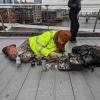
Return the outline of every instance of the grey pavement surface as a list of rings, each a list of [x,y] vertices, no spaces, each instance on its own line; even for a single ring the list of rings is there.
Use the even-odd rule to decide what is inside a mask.
[[[15,62],[12,62],[7,59],[3,54],[1,50],[2,50],[3,47],[10,44],[15,43],[18,45],[19,45],[26,39],[22,38],[0,38],[0,100],[100,100],[100,68],[95,68],[94,72],[89,71],[91,70],[87,70],[76,72],[61,72],[57,70],[42,72],[42,66],[38,66],[33,68],[30,66],[30,63],[24,64],[23,63],[20,69],[16,68],[16,66]],[[100,45],[100,38],[96,37],[97,38],[80,37],[82,38],[78,38],[78,42],[75,44],[68,43],[68,52],[71,52],[71,49],[73,46],[85,44]]]

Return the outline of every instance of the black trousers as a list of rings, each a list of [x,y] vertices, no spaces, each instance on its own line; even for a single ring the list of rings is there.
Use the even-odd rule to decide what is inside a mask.
[[[78,16],[80,9],[70,9],[69,12],[69,17],[71,22],[70,26],[71,24],[70,29],[70,30],[72,34],[71,40],[76,40],[77,34],[79,27]]]

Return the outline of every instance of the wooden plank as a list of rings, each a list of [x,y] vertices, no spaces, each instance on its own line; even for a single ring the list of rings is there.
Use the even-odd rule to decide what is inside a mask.
[[[55,77],[56,81],[55,79],[56,83],[56,87],[55,85],[56,93],[56,100],[74,100],[74,97],[71,85],[69,76],[68,72],[63,72],[57,71],[56,74],[56,79]]]
[[[41,68],[40,67],[42,66],[36,66],[38,67],[31,68],[31,70],[22,88],[19,95],[18,94],[17,100],[36,100],[39,86],[40,85],[41,75]]]
[[[88,37],[79,37],[77,40],[78,45],[86,44],[88,42],[86,42],[88,39]]]
[[[2,68],[6,66],[7,66],[5,70],[0,74],[0,83],[1,83],[0,87],[2,92],[0,95],[0,100],[28,100],[41,100],[41,98],[44,100],[46,99],[51,100],[51,99],[56,100],[56,99],[59,100],[63,99],[64,100],[66,99],[71,100],[93,100],[100,100],[100,95],[99,97],[100,89],[100,82],[99,75],[100,72],[97,68],[95,71],[96,73],[85,72],[82,73],[78,72],[72,72],[69,74],[66,72],[51,71],[43,72],[41,73],[39,68],[38,67],[32,68],[30,71],[29,66],[30,66],[29,64],[25,64],[22,66],[22,70],[17,70],[14,64],[16,63],[12,63],[7,60],[3,62],[3,60],[6,58],[3,58],[0,56],[2,63],[0,63],[0,68],[2,65]],[[87,38],[86,38],[82,40],[79,39],[77,43],[75,44],[68,44],[72,47],[76,45],[89,44],[95,44],[99,43],[99,39],[97,42],[94,42],[94,40],[87,40]],[[23,40],[19,39],[8,39],[8,41],[4,43],[5,45],[2,45],[0,48],[1,48],[7,44],[16,43],[19,45],[23,42],[24,38]],[[70,84],[69,76],[67,75],[70,75],[72,83],[71,82]],[[71,83],[72,85],[72,87],[71,88]],[[74,95],[73,93],[74,90]]]
[[[17,68],[16,67],[14,62],[11,62],[7,59],[5,57],[1,51],[0,59],[0,63],[1,61],[0,66],[0,96],[1,94],[6,88],[11,81],[14,77],[14,76],[16,73]],[[19,41],[18,42],[19,38],[17,41],[14,39],[9,39],[11,40],[8,39],[4,42],[3,40],[0,48],[0,52],[2,48],[2,47],[8,44],[14,43],[18,43]]]
[[[71,43],[69,40],[68,45],[68,53],[71,53],[72,51],[72,49],[73,47],[82,45],[84,42],[83,41],[85,40],[80,40],[78,37],[77,42],[78,43]]]
[[[12,63],[6,59],[6,58],[1,51],[0,58],[0,92],[3,91],[3,90],[9,82],[15,73],[16,71],[16,69],[12,67],[13,65],[14,67],[15,63]],[[8,40],[4,40],[6,41],[2,41],[2,43],[0,47],[0,52],[2,48],[2,46],[6,45],[7,42],[8,44]],[[1,40],[1,39],[0,38],[0,40]],[[9,42],[10,42],[10,41],[9,40]],[[10,63],[12,64],[9,64]]]
[[[0,55],[0,74],[6,69],[9,64],[9,60],[3,55]]]
[[[4,45],[3,44],[8,42],[10,40],[6,40],[0,39],[0,45]]]
[[[22,67],[18,69],[15,74],[13,78],[9,83],[9,85],[8,83],[5,89],[5,91],[4,89],[0,96],[0,99],[3,100],[15,100],[19,94],[21,89],[22,88],[24,83],[26,80],[28,74],[30,70],[29,64],[24,64],[21,66]],[[8,76],[8,73],[7,74]]]
[[[13,39],[10,40],[8,39],[6,40],[4,38],[5,42],[3,40],[1,46],[0,46],[0,73],[3,72],[5,70],[6,66],[5,66],[5,63],[8,63],[8,62],[10,63],[8,58],[2,53],[2,49],[4,46],[11,44],[11,43],[16,43],[18,45],[18,43],[20,43],[20,41],[17,41],[17,40]],[[0,39],[1,40],[1,39]],[[19,39],[18,40],[19,40]],[[9,40],[9,41],[8,40]]]
[[[13,77],[15,74],[17,69],[16,68],[15,66],[14,68],[15,64],[16,63],[11,63],[7,62],[9,63],[2,63],[4,64],[0,66],[6,66],[5,70],[0,74],[0,95],[4,89],[5,89],[8,84],[13,78]]]
[[[88,86],[85,80],[83,75],[82,74],[80,70],[80,72],[76,71],[77,72],[73,71],[75,72],[70,72],[70,75],[73,89],[75,97],[75,100],[94,100],[93,95],[92,97],[91,91],[90,91]]]
[[[100,99],[99,97],[100,97],[98,93],[98,97],[96,93],[97,93],[96,90],[98,91],[100,88],[98,90],[96,88],[92,85],[94,84],[91,85],[93,86],[91,91],[91,89],[89,85],[88,87],[86,80],[85,82],[83,75],[79,73],[75,74],[77,73],[75,72],[73,73],[73,77],[71,72],[71,77],[73,86],[73,90],[76,92],[74,92],[75,96],[75,100],[95,100],[93,99],[98,100]],[[98,41],[93,39],[83,38],[84,39],[79,40],[81,39],[78,39],[77,45],[81,45],[85,44],[96,45],[99,43],[100,43],[100,40],[98,40]],[[98,75],[100,75],[99,73],[100,73],[98,70]],[[98,84],[97,87],[99,87],[99,83],[96,84]],[[97,81],[94,79],[92,79],[96,81],[95,82]],[[76,44],[73,45],[76,46]],[[94,95],[96,95],[96,99],[95,96]],[[94,88],[94,90],[93,90],[93,88],[94,87]],[[90,92],[92,91],[93,91],[93,92]]]
[[[100,43],[100,39],[98,38],[93,38],[95,37],[91,38],[85,37],[83,38],[81,38],[79,39],[81,43],[82,44],[95,45],[99,45]]]
[[[42,73],[40,82],[39,87],[37,92],[36,99],[34,100],[41,100],[41,98],[44,100],[48,100],[46,99],[51,100],[55,100],[55,71],[54,70],[52,71],[47,71]]]
[[[0,39],[1,40],[3,41],[2,46],[0,48],[11,44],[18,44],[18,45],[22,43],[22,41],[23,43],[25,39],[17,38],[19,39],[13,38],[10,38],[6,39]]]
[[[0,45],[0,75],[2,71],[3,72],[5,70],[6,66],[4,66],[5,62],[7,65],[8,61],[7,59],[6,61],[6,57],[5,57],[2,52],[2,48],[1,45],[2,47],[7,41],[7,39],[4,43],[4,41],[0,41],[3,43],[0,44],[1,46]]]
[[[100,67],[96,67],[94,70],[100,79]]]
[[[96,45],[100,46],[100,39],[95,39],[97,40],[93,40],[94,44],[95,45]]]
[[[83,72],[85,78],[87,82],[89,89],[90,87],[91,92],[93,95],[95,100],[100,100],[100,79],[96,73],[94,72],[92,72],[88,70],[87,70]]]
[[[15,63],[12,64],[12,62],[9,62],[9,60],[6,59],[8,61],[3,62],[1,66],[2,66],[2,68],[6,69],[2,73],[0,76],[1,81],[0,81],[1,84],[0,85],[1,88],[0,89],[1,91],[0,92],[2,92],[3,94],[5,95],[5,97],[2,96],[2,99],[4,99],[5,100],[5,98],[8,98],[6,96],[8,95],[4,94],[5,93],[9,91],[9,89],[7,89],[7,91],[5,92],[5,90],[9,86],[9,83],[12,83],[13,84],[14,82],[10,82],[14,80],[16,82],[18,83],[17,81],[13,79],[14,78],[14,75],[18,73],[20,75],[16,70],[18,69],[14,68],[15,65]],[[8,38],[7,41],[2,43],[3,44],[0,48],[2,48],[3,46],[8,45],[14,43],[18,45],[19,44],[20,45],[20,41],[22,41],[23,39],[21,40],[20,39],[15,40],[15,39],[11,39],[9,40]],[[0,56],[1,59],[3,59],[4,61],[5,57],[3,57],[3,55]],[[12,88],[11,87],[9,87],[10,89],[14,89],[15,86],[17,85],[14,86],[14,84]],[[18,77],[17,78],[19,78],[20,81],[21,79]],[[6,66],[8,67],[6,68]],[[4,93],[3,93],[4,90]],[[5,63],[5,62],[7,62]],[[24,81],[22,80],[22,81]],[[19,82],[19,83],[21,83]],[[14,93],[16,93],[14,92]],[[19,40],[20,40],[20,41]],[[8,66],[7,65],[8,65]],[[4,67],[5,67],[5,68]],[[24,71],[23,71],[24,72]],[[13,92],[13,91],[12,91]],[[9,93],[8,93],[9,94]],[[10,96],[9,97],[10,97]]]

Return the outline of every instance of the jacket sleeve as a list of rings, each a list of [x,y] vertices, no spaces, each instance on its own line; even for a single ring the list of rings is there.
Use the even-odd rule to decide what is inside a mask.
[[[78,0],[69,0],[68,3],[68,7],[71,8],[76,8],[77,6],[77,2],[76,1]]]

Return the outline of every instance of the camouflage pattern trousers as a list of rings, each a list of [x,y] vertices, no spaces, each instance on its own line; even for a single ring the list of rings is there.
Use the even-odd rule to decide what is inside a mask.
[[[17,54],[20,58],[22,62],[29,62],[31,59],[32,61],[32,59],[34,56],[34,54],[29,45],[29,40],[28,39],[26,40],[18,47],[17,48]]]

